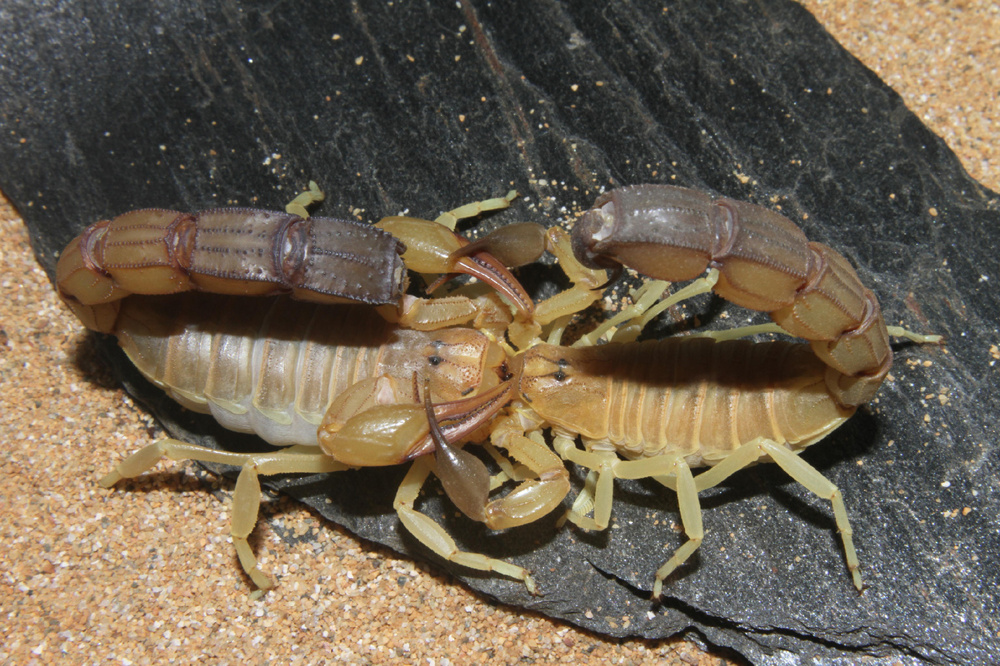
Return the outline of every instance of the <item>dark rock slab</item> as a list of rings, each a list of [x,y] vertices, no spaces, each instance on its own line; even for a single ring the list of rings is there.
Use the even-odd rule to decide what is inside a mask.
[[[533,598],[508,581],[457,570],[452,573],[488,597],[535,610],[611,636],[661,637],[688,630],[710,644],[733,647],[755,663],[875,663],[985,663],[999,659],[997,586],[1000,558],[997,433],[1000,391],[996,361],[999,204],[995,196],[970,179],[944,143],[907,110],[898,96],[834,42],[803,9],[791,2],[589,3],[538,2],[384,3],[65,2],[43,4],[12,0],[0,4],[0,186],[26,218],[39,260],[51,272],[56,252],[85,225],[129,209],[154,206],[193,210],[229,203],[279,208],[312,177],[331,195],[320,213],[343,217],[360,208],[369,220],[406,209],[422,216],[515,187],[527,198],[483,228],[518,218],[549,222],[587,206],[605,186],[646,182],[676,183],[780,208],[813,238],[842,250],[880,297],[887,320],[948,336],[947,350],[898,345],[899,359],[878,401],[804,456],[845,491],[868,589],[859,597],[846,574],[829,509],[769,465],[747,471],[703,497],[708,536],[701,552],[668,586],[662,604],[648,602],[652,573],[675,545],[676,500],[650,483],[621,484],[613,529],[597,536],[554,527],[551,520],[498,536],[461,520],[442,518],[465,545],[531,567],[545,596]],[[402,468],[285,481],[277,484],[363,537],[421,558],[422,548],[400,532],[390,504]],[[175,408],[127,379],[175,433],[198,442],[217,437],[229,448],[256,445]],[[525,272],[540,295],[554,289],[544,268]]]

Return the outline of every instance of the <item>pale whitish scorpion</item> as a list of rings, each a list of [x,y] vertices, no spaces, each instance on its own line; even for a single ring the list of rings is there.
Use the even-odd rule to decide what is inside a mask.
[[[885,325],[878,302],[840,253],[809,241],[794,223],[768,209],[673,186],[643,185],[610,191],[576,223],[571,240],[562,229],[515,224],[472,244],[453,232],[456,221],[508,206],[515,193],[455,209],[433,221],[391,216],[373,225],[307,216],[304,206],[322,197],[316,188],[291,203],[286,213],[231,208],[188,214],[155,209],[135,211],[92,225],[66,247],[56,268],[59,294],[89,328],[113,335],[143,374],[184,406],[211,414],[229,429],[256,433],[281,451],[251,455],[209,449],[164,438],[129,456],[99,482],[106,487],[151,469],[161,457],[218,462],[241,467],[233,498],[232,538],[243,567],[260,590],[272,586],[246,542],[259,514],[260,475],[328,472],[414,461],[393,502],[404,527],[435,553],[458,564],[519,579],[534,593],[530,572],[512,563],[459,549],[443,528],[413,506],[432,472],[461,512],[498,530],[534,521],[561,505],[571,486],[565,460],[589,469],[586,483],[565,516],[584,529],[606,529],[610,520],[614,478],[652,478],[676,492],[687,540],[655,574],[653,596],[659,597],[664,580],[698,548],[704,538],[698,494],[755,462],[773,461],[811,492],[831,502],[854,584],[863,587],[841,491],[797,454],[834,430],[874,395],[891,367],[890,334],[925,343],[940,340]],[[648,321],[682,300],[711,290],[737,305],[769,312],[774,324],[636,343]],[[619,272],[623,264],[656,279],[633,293],[634,302],[568,347],[560,344],[566,324],[601,297],[609,268]],[[554,255],[574,286],[536,306],[506,268],[535,260],[545,247]],[[467,272],[483,281],[441,299],[407,296],[407,271],[443,276]],[[503,471],[494,476],[462,443],[488,440],[484,446]],[[789,333],[809,342],[735,340],[761,331]],[[695,278],[710,273],[664,299],[668,282]],[[493,500],[491,492],[511,479],[516,486]],[[496,448],[520,463],[515,468]],[[695,477],[691,468],[710,467]]]

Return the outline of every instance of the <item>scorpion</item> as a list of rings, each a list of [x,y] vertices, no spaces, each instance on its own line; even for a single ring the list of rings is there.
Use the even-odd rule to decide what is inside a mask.
[[[223,463],[241,467],[234,493],[231,533],[240,564],[260,591],[274,584],[260,569],[247,539],[256,523],[261,496],[259,475],[332,472],[356,467],[399,464],[435,450],[416,375],[424,377],[424,395],[435,400],[434,419],[450,419],[444,442],[459,441],[493,414],[480,403],[509,394],[504,352],[487,332],[506,328],[512,315],[535,318],[533,302],[507,268],[484,248],[484,243],[503,249],[506,262],[518,263],[542,241],[538,231],[521,227],[514,242],[503,242],[507,230],[473,244],[450,230],[458,220],[508,206],[515,194],[462,206],[431,221],[401,216],[385,217],[375,225],[299,215],[318,196],[313,191],[293,201],[285,213],[248,209],[214,209],[191,214],[155,209],[133,211],[89,226],[63,250],[57,265],[58,294],[89,329],[113,335],[141,373],[187,408],[212,415],[228,429],[254,433],[283,450],[261,456],[218,451],[167,438],[135,452],[99,481],[105,488],[151,469],[161,457]],[[540,443],[524,441],[524,448],[508,451],[542,476],[561,468],[550,483],[526,480],[508,497],[491,502],[491,512],[504,527],[519,524],[518,504],[526,494],[554,507],[568,491],[568,478],[560,460]],[[395,506],[404,525],[422,541],[448,550],[441,554],[474,568],[495,569],[533,585],[525,569],[498,560],[459,552],[443,529],[411,507],[420,490],[411,479],[402,484]],[[441,274],[466,273],[480,278],[497,292],[426,299],[406,295],[408,270]],[[438,446],[436,474],[461,493],[469,455]],[[505,305],[496,293],[505,293],[512,305]],[[467,408],[470,394],[483,393]]]
[[[464,566],[508,576],[537,591],[529,571],[510,562],[460,550],[445,529],[414,508],[419,494],[432,473],[461,512],[497,530],[530,523],[561,506],[570,489],[567,461],[588,470],[586,481],[563,518],[588,531],[608,528],[616,479],[650,478],[676,492],[686,540],[654,574],[653,597],[660,597],[664,581],[696,551],[705,537],[698,494],[754,463],[773,461],[809,491],[831,503],[851,577],[859,592],[864,586],[841,491],[797,454],[837,428],[875,394],[892,364],[889,334],[925,343],[941,339],[885,325],[878,302],[843,256],[825,245],[809,242],[794,222],[765,208],[674,186],[642,185],[611,191],[579,219],[571,237],[561,229],[526,228],[471,244],[452,231],[456,220],[508,206],[513,195],[457,208],[434,221],[387,217],[376,226],[402,239],[404,268],[446,277],[455,272],[473,273],[494,289],[484,295],[421,299],[404,295],[405,280],[377,300],[363,288],[335,291],[314,268],[280,271],[273,266],[300,266],[312,241],[279,242],[288,232],[264,234],[253,269],[234,276],[148,256],[129,247],[128,229],[154,221],[147,237],[168,248],[216,227],[211,221],[221,215],[230,228],[242,227],[245,218],[282,217],[257,211],[209,211],[179,224],[159,212],[139,211],[89,228],[60,258],[59,292],[88,326],[112,333],[144,374],[192,410],[209,411],[227,428],[256,432],[283,451],[252,455],[211,450],[166,438],[129,456],[100,482],[105,488],[151,469],[161,457],[212,461],[241,466],[234,495],[232,538],[243,568],[261,591],[271,586],[247,544],[260,504],[259,474],[324,472],[413,461],[393,502],[404,527],[438,556]],[[639,342],[639,334],[662,310],[709,290],[742,307],[769,312],[774,324]],[[633,293],[635,303],[567,346],[561,342],[568,324],[600,297],[609,269],[618,275],[625,265],[655,279]],[[540,254],[540,245],[553,254],[573,286],[536,306],[506,269]],[[401,249],[386,240],[359,253],[364,261],[391,264]],[[502,473],[493,476],[462,444],[485,440]],[[171,296],[158,275],[155,289],[122,274],[144,275],[148,264],[171,275]],[[251,305],[224,294],[281,292],[309,302],[263,298]],[[326,221],[289,213],[281,224],[301,227],[300,238]],[[808,342],[750,341],[741,338],[760,332],[783,332]],[[669,281],[689,280],[708,273],[665,299]],[[511,479],[517,486],[492,500],[490,492]],[[175,293],[192,289],[214,292],[195,299]],[[341,248],[327,236],[321,244],[333,256]],[[371,305],[322,305],[347,298]],[[109,252],[121,232],[121,255]],[[505,450],[519,465],[515,467],[495,449]],[[443,305],[448,316],[432,316]]]

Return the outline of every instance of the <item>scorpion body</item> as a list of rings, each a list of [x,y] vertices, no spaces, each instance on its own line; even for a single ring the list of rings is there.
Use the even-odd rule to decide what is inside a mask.
[[[840,491],[796,454],[826,436],[853,414],[856,408],[840,405],[827,386],[828,369],[806,344],[777,341],[755,342],[692,336],[674,339],[574,347],[540,344],[518,356],[514,363],[519,392],[512,411],[523,432],[551,427],[554,449],[564,459],[591,470],[587,482],[566,517],[583,529],[604,530],[610,523],[614,479],[652,478],[678,493],[681,518],[689,540],[657,571],[653,588],[654,599],[660,596],[664,580],[698,548],[704,536],[698,492],[720,483],[741,468],[760,462],[776,462],[813,493],[832,502],[848,565],[859,591],[862,585],[851,530]],[[712,467],[695,478],[692,468]]]
[[[876,299],[843,256],[821,243],[811,243],[794,223],[769,209],[674,186],[642,185],[615,190],[600,197],[574,228],[571,246],[578,261],[591,268],[631,267],[651,278],[689,280],[711,268],[709,275],[654,307],[638,303],[611,320],[625,323],[618,338],[626,343],[587,350],[536,347],[526,352],[515,365],[522,399],[534,414],[525,421],[534,427],[553,426],[554,447],[562,458],[590,469],[588,482],[566,517],[587,530],[609,526],[614,478],[653,478],[676,491],[687,540],[656,573],[652,596],[659,597],[664,580],[699,547],[704,536],[698,492],[714,486],[746,466],[772,460],[810,491],[831,502],[854,585],[864,589],[846,508],[839,489],[796,454],[841,425],[860,405],[873,397],[892,366],[889,332]],[[745,332],[704,333],[721,341],[713,344],[696,339],[637,344],[633,341],[653,314],[686,297],[710,290],[743,307],[769,312],[777,327],[757,327]],[[765,329],[808,339],[808,345],[771,342],[753,344],[725,339]],[[893,326],[892,332],[919,342],[938,342],[939,336],[919,336]],[[691,467],[712,467],[694,478]],[[592,344],[595,337],[586,335],[576,345]],[[585,449],[575,446],[580,435]]]
[[[162,457],[225,463],[241,467],[235,493],[231,536],[244,569],[261,591],[274,584],[260,569],[246,539],[257,521],[261,474],[336,472],[360,466],[394,465],[438,451],[435,473],[445,481],[456,504],[473,515],[488,513],[507,527],[525,522],[517,503],[501,498],[489,501],[480,484],[482,464],[454,448],[510,398],[502,350],[481,331],[502,330],[511,323],[511,307],[499,301],[498,292],[508,297],[518,317],[531,317],[534,306],[518,282],[481,244],[474,247],[450,230],[456,220],[508,205],[515,195],[468,204],[431,221],[396,216],[358,233],[355,223],[303,218],[297,215],[245,209],[218,209],[190,215],[158,210],[141,210],[90,226],[64,250],[56,269],[59,294],[89,328],[113,335],[148,379],[190,409],[210,413],[232,430],[253,432],[284,449],[272,454],[239,454],[208,449],[172,439],[160,440],[131,455],[100,481],[106,487],[149,470]],[[355,237],[377,240],[369,255],[347,263],[363,264],[376,283],[397,283],[397,260],[414,271],[474,274],[497,292],[424,299],[400,293],[379,308],[343,304],[343,300],[378,303],[370,288],[356,279],[335,294],[326,285],[345,283],[309,257],[352,258]],[[443,529],[412,507],[430,467],[421,478],[407,477],[394,504],[406,528],[441,555],[475,568],[499,571],[534,586],[526,570],[508,563],[458,549]],[[530,460],[532,472],[550,477],[546,484],[524,479],[510,496],[537,499],[550,511],[568,491],[568,475],[559,458],[539,443],[526,441],[510,455]],[[433,441],[424,401],[440,400],[429,409],[433,420],[449,421]],[[506,254],[521,262],[535,250],[522,245]],[[260,296],[278,293],[313,303]],[[468,321],[477,328],[454,326]]]
[[[125,300],[114,331],[125,353],[148,379],[191,410],[210,414],[225,427],[235,431],[253,433],[275,446],[317,446],[317,430],[336,399],[364,382],[384,377],[382,403],[417,403],[423,401],[412,386],[414,372],[427,379],[434,402],[454,401],[497,385],[504,352],[484,335],[470,328],[450,328],[437,331],[416,331],[391,324],[370,308],[357,305],[319,306],[286,298],[236,299],[210,294],[186,295]]]

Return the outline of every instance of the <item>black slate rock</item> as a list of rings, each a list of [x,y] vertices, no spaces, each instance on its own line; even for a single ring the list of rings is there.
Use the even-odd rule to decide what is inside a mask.
[[[10,0],[1,5],[0,186],[26,218],[39,260],[51,274],[56,253],[89,223],[144,206],[194,210],[229,204],[279,209],[312,178],[330,195],[319,214],[343,218],[360,208],[368,220],[405,210],[423,216],[516,187],[526,199],[475,227],[484,230],[520,218],[551,224],[587,207],[605,187],[648,182],[673,183],[774,207],[850,259],[880,299],[887,321],[947,336],[947,350],[897,343],[898,360],[876,403],[803,456],[844,491],[868,589],[859,596],[846,572],[830,509],[769,464],[748,470],[703,496],[707,534],[702,550],[667,583],[662,603],[648,601],[653,572],[677,544],[676,498],[649,482],[619,484],[612,528],[601,535],[554,527],[554,517],[508,534],[491,534],[431,497],[424,507],[467,547],[532,568],[544,596],[530,597],[520,584],[440,564],[484,596],[560,618],[610,636],[662,637],[681,632],[740,652],[753,663],[985,663],[999,660],[997,591],[1000,547],[996,413],[1000,413],[1000,378],[989,348],[997,342],[998,198],[968,177],[950,150],[905,107],[899,96],[840,47],[802,7],[784,0],[653,3],[484,2],[440,3],[194,3],[69,0],[38,13],[33,2]],[[390,504],[403,468],[284,480],[275,484],[361,536],[419,558],[428,554],[402,532]],[[125,382],[179,438],[231,448],[261,446],[180,409],[126,369]],[[521,273],[538,296],[554,292],[553,271],[537,268]],[[701,314],[707,321],[725,306],[713,300]]]

